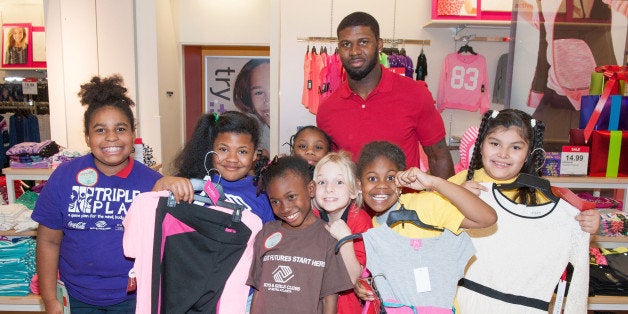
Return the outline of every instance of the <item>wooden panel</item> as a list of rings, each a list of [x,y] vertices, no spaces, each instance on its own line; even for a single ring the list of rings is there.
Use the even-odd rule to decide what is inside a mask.
[[[203,94],[202,63],[202,50],[200,46],[183,46],[184,63],[185,91],[185,119],[186,141],[191,137],[198,119],[202,113]]]

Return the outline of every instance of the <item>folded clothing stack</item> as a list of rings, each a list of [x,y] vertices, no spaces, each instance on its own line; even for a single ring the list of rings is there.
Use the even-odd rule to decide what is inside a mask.
[[[612,210],[600,210],[601,218],[600,224],[600,228],[598,234],[605,236],[628,236],[628,228],[627,217],[626,213],[622,211]]]
[[[52,168],[52,161],[51,156],[59,152],[59,146],[53,140],[47,140],[43,142],[25,142],[19,143],[7,150],[6,154],[9,158],[9,165],[13,168]]]
[[[15,230],[16,232],[20,232],[29,230],[33,230],[37,228],[37,223],[31,219],[31,215],[32,211],[27,208],[24,204],[19,204],[15,203],[17,204],[0,205],[0,230],[6,231],[9,230]]]
[[[24,296],[30,293],[30,281],[36,271],[35,254],[35,249],[36,243],[34,237],[4,237],[0,239],[0,296]]]

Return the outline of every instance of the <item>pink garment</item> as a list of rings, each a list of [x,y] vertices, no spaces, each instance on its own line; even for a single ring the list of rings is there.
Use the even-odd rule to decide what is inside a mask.
[[[320,89],[322,81],[321,73],[326,73],[325,65],[326,61],[326,56],[317,54],[312,54],[311,65],[310,67],[312,84],[312,91],[310,95],[310,99],[308,109],[313,115],[317,113],[321,98]]]
[[[429,306],[418,306],[413,309],[410,307],[402,305],[395,300],[389,299],[384,301],[385,308],[387,314],[413,314],[417,313],[424,314],[452,314],[452,309],[448,309],[444,308]]]
[[[460,159],[459,163],[454,166],[455,173],[468,169],[471,157],[472,157],[476,140],[478,135],[479,129],[477,126],[471,126],[464,133],[460,142],[459,151]]]
[[[304,72],[304,81],[302,91],[302,103],[305,108],[309,108],[310,104],[310,96],[312,88],[311,73],[311,55],[309,51],[305,53],[304,60],[303,68]]]
[[[38,276],[39,275],[35,274],[34,275],[31,279],[31,281],[29,287],[30,287],[30,291],[34,294],[39,295],[39,287]]]
[[[330,94],[340,87],[343,81],[343,69],[341,61],[338,53],[333,53],[335,54],[331,55],[332,59],[330,64],[329,77],[330,86],[329,90],[329,94]]]
[[[39,287],[38,275],[36,274],[34,274],[29,285],[30,289],[30,290],[33,294],[38,295],[40,294]],[[57,278],[58,280],[59,278],[59,274]]]
[[[436,102],[439,113],[448,108],[475,111],[479,109],[481,114],[485,112],[489,109],[490,105],[488,78],[486,62],[485,57],[481,55],[451,53],[446,56],[444,61],[439,83]]]
[[[123,222],[124,229],[123,244],[125,255],[135,259],[134,269],[137,281],[137,294],[136,313],[151,313],[151,294],[152,262],[155,220],[156,210],[160,197],[167,197],[170,192],[162,191],[160,192],[148,192],[139,194],[134,200]],[[242,220],[251,231],[251,235],[244,253],[227,281],[220,299],[218,313],[244,313],[250,287],[245,285],[253,255],[253,244],[257,233],[262,227],[261,218],[249,211],[243,211]],[[211,209],[229,213],[229,209],[212,206]]]

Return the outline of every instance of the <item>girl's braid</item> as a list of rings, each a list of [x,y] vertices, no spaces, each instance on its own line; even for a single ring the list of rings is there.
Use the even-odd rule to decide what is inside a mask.
[[[474,176],[474,171],[483,167],[482,163],[481,148],[480,148],[483,141],[487,134],[489,121],[494,110],[489,110],[483,115],[474,147],[473,153],[471,157],[467,174],[466,181],[472,180]]]

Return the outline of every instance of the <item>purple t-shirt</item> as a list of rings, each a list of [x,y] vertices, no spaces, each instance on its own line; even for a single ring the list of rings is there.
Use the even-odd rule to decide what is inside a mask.
[[[212,175],[212,182],[218,182],[223,188],[227,200],[233,203],[238,204],[243,206],[244,210],[249,210],[261,218],[262,222],[264,223],[275,220],[275,217],[268,198],[265,192],[263,192],[257,195],[257,188],[253,182],[253,176],[247,176],[239,180],[233,181],[229,181],[222,179],[215,175]]]
[[[33,219],[46,227],[65,232],[60,246],[59,269],[61,279],[65,284],[71,296],[85,303],[96,305],[112,305],[125,301],[128,297],[126,291],[129,271],[132,267],[132,261],[124,257],[122,245],[123,228],[122,222],[134,197],[140,193],[150,191],[161,175],[140,163],[132,161],[129,166],[116,175],[108,176],[97,170],[92,153],[61,165],[54,171],[41,192],[32,215]]]

